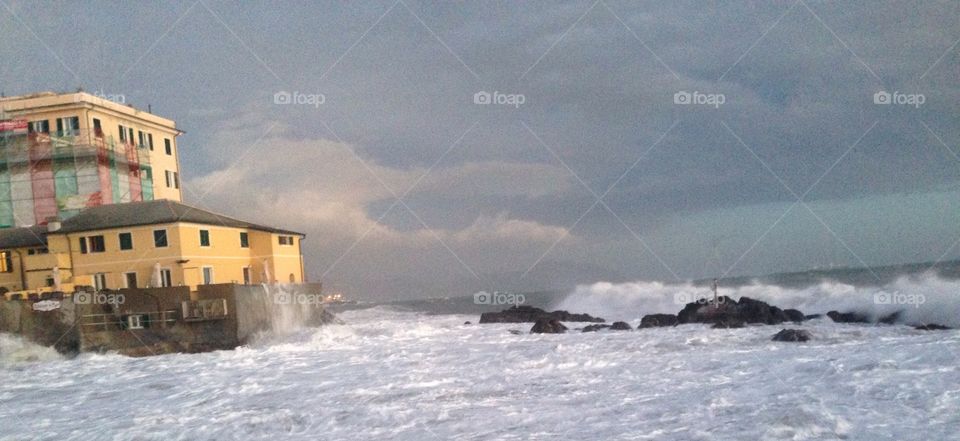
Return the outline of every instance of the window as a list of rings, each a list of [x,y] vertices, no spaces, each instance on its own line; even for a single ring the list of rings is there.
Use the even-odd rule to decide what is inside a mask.
[[[127,139],[128,143],[133,144],[134,138],[134,129],[132,128],[128,128],[128,137]]]
[[[138,288],[137,277],[137,272],[124,272],[125,288]]]
[[[142,147],[146,146],[146,138],[144,132],[140,131],[138,131],[138,146]]]
[[[74,136],[79,134],[79,117],[73,116],[75,117],[57,118],[57,136]]]
[[[155,247],[167,247],[168,245],[167,230],[154,230],[153,233],[154,237]]]
[[[144,329],[144,324],[143,315],[131,315],[127,316],[127,329]]]
[[[123,125],[118,125],[119,129],[119,138],[121,142],[125,142],[126,140],[126,131]]]
[[[107,289],[106,277],[106,273],[95,273],[94,276],[94,288],[98,291],[102,290]]]
[[[168,287],[172,286],[172,274],[170,269],[161,269],[161,287]]]
[[[281,245],[290,246],[294,244],[294,241],[292,236],[279,236],[279,244]]]
[[[212,267],[207,266],[202,268],[203,282],[203,284],[213,284],[214,282],[213,271],[213,267]]]
[[[80,240],[80,250],[81,254],[94,253],[99,253],[105,251],[105,247],[104,236],[99,235],[95,236],[81,237]]]
[[[132,234],[128,232],[119,233],[119,246],[120,250],[132,250],[133,248]]]
[[[177,172],[166,170],[166,182],[167,188],[179,188],[179,177]]]
[[[103,137],[103,134],[100,120],[94,117],[93,122],[93,127],[95,136],[101,138]]]
[[[247,285],[251,284],[251,268],[249,267],[243,267],[242,271],[243,277],[243,284]]]
[[[205,247],[209,247],[210,245],[210,241],[209,230],[200,230],[199,232],[200,242],[200,246]]]
[[[165,153],[168,155],[172,155],[172,149],[171,140],[165,137],[164,141],[165,149]]]
[[[249,248],[249,242],[248,233],[246,232],[240,232],[240,244],[241,248]]]
[[[12,253],[11,251],[2,251],[0,254],[0,272],[9,273],[13,272]]]
[[[28,133],[49,133],[50,131],[49,124],[49,120],[40,120],[38,121],[32,121],[28,123]]]
[[[147,144],[150,151],[153,151],[154,149],[153,139],[152,134],[147,134]]]

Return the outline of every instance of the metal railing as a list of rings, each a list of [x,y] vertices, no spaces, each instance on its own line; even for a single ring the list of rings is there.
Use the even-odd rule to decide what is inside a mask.
[[[151,328],[158,324],[160,328],[166,328],[171,324],[176,323],[178,319],[178,312],[174,309],[155,312],[140,312],[119,314],[115,313],[91,314],[81,315],[80,325],[86,330],[95,331],[98,326],[103,331],[116,331],[132,329],[146,329]],[[129,316],[140,316],[140,324],[145,325],[138,328],[129,328]]]

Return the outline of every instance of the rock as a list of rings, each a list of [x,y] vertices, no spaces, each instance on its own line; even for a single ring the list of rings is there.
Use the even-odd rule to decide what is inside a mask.
[[[795,309],[787,309],[783,311],[789,321],[800,323],[807,319],[801,311]]]
[[[676,315],[670,314],[650,314],[642,317],[639,328],[662,327],[678,325],[678,319]]]
[[[803,342],[808,341],[812,338],[809,332],[805,330],[791,329],[783,329],[772,337],[772,341],[795,342]]]
[[[555,334],[564,333],[568,328],[555,319],[541,318],[536,321],[530,331],[532,333],[544,333]]]
[[[613,323],[610,327],[611,330],[622,331],[624,330],[629,331],[633,329],[628,323],[622,321],[618,321]]]
[[[804,316],[804,319],[807,320],[811,320],[818,319],[823,317],[823,314],[810,314],[812,315],[808,315]]]
[[[551,319],[559,321],[572,322],[590,322],[601,323],[605,321],[604,319],[591,316],[587,314],[573,314],[566,311],[558,311],[548,312],[542,309],[526,305],[522,305],[509,308],[500,312],[487,312],[481,314],[479,324],[492,323],[534,323],[541,319]]]
[[[738,302],[728,297],[721,296],[716,303],[712,300],[688,303],[677,315],[678,323],[724,323],[723,328],[738,323],[778,324],[795,319],[804,317],[801,312],[792,309],[789,314],[779,308],[758,300],[743,296]]]
[[[742,328],[745,326],[744,322],[736,320],[722,320],[715,323],[711,328],[714,329],[731,329]]]
[[[473,324],[469,321],[466,321],[465,320],[464,325],[470,325]]]
[[[835,322],[840,323],[870,323],[868,317],[862,314],[856,313],[854,312],[840,313],[834,310],[835,311],[829,311],[826,315],[830,318]]]
[[[602,324],[592,324],[594,325],[589,325],[583,328],[581,332],[594,332],[609,328],[610,328],[610,325]]]
[[[938,324],[923,324],[914,326],[914,329],[919,330],[929,331],[936,330],[950,330],[954,328]]]
[[[890,314],[886,316],[880,317],[878,321],[879,323],[891,325],[899,322],[902,315],[904,311],[900,310]]]

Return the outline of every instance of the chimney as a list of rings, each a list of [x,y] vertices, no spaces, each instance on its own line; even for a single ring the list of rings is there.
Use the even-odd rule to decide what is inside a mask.
[[[62,226],[60,218],[56,216],[47,218],[47,232],[50,233],[60,230]]]

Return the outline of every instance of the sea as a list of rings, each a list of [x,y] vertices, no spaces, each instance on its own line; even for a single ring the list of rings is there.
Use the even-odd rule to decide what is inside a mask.
[[[335,308],[342,323],[315,328],[291,326],[259,335],[245,347],[202,354],[175,354],[136,358],[107,353],[66,357],[8,334],[0,334],[0,440],[711,440],[960,440],[960,330],[920,331],[908,325],[930,323],[960,327],[960,279],[950,266],[929,270],[920,267],[822,271],[719,281],[718,293],[735,299],[746,296],[813,315],[833,310],[856,311],[874,318],[902,310],[898,325],[839,324],[821,316],[798,324],[722,329],[693,325],[625,331],[580,333],[583,323],[565,323],[571,330],[564,334],[529,334],[530,324],[477,324],[480,312],[504,309],[510,305],[478,304],[473,296],[372,304],[347,304]],[[627,283],[598,282],[563,291],[523,293],[524,304],[593,315],[637,325],[645,313],[676,313],[685,301],[711,295],[711,281],[669,283],[640,281]],[[814,339],[804,343],[773,342],[770,337],[782,328],[806,329]],[[506,298],[482,293],[476,299]]]

